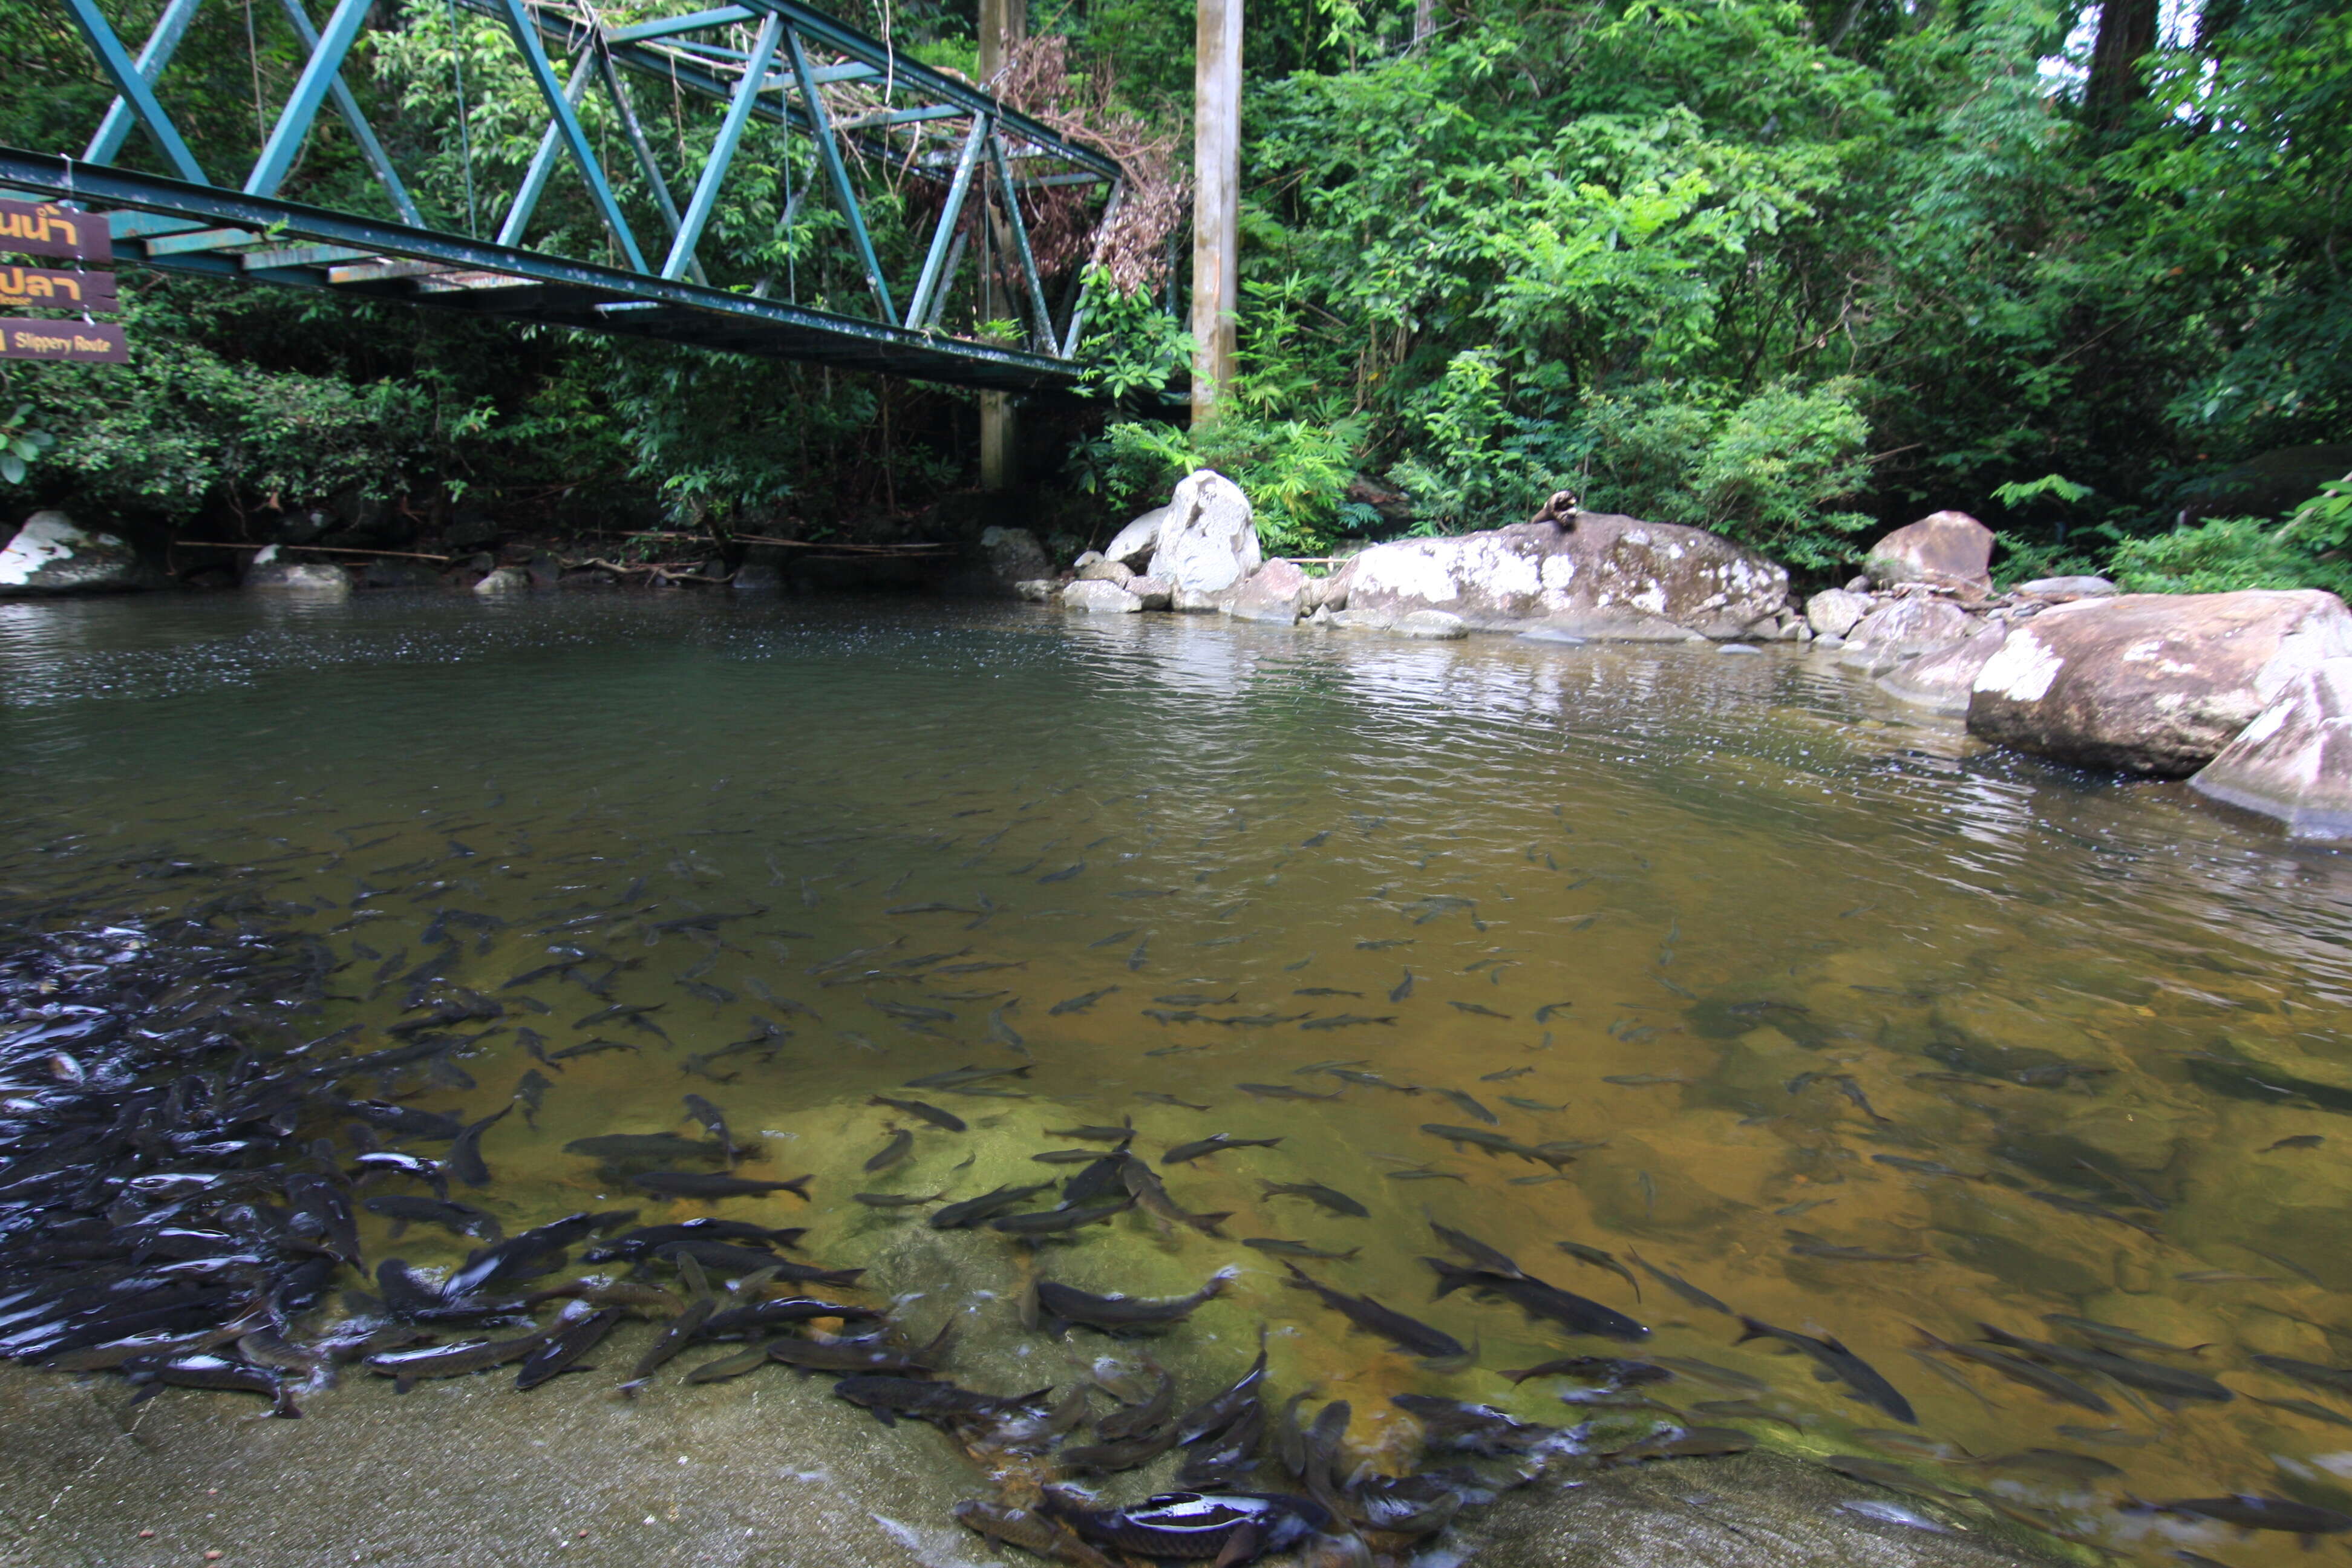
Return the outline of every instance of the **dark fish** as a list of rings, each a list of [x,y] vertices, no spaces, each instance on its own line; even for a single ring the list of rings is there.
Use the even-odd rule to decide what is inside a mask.
[[[1085,869],[1086,862],[1081,860],[1057,871],[1049,873],[1035,879],[1040,885],[1053,884],[1067,880],[1081,873]]]
[[[1052,1164],[1090,1164],[1104,1157],[1097,1151],[1089,1149],[1076,1149],[1045,1152],[1029,1156],[1033,1162]]]
[[[2339,1394],[2352,1394],[2352,1368],[2335,1368],[2277,1355],[2256,1354],[2250,1357],[2256,1364],[2278,1374],[2310,1386],[2322,1387]]]
[[[1525,1278],[1524,1274],[1517,1262],[1496,1248],[1462,1231],[1436,1223],[1433,1218],[1430,1221],[1433,1232],[1444,1246],[1469,1259],[1475,1268],[1489,1273],[1511,1279]]]
[[[918,1206],[945,1200],[949,1194],[944,1191],[930,1194],[901,1194],[869,1193],[852,1194],[852,1201],[872,1208],[887,1209]]]
[[[1728,1315],[1738,1315],[1730,1307],[1685,1280],[1663,1270],[1649,1263],[1629,1248],[1626,1256],[1636,1265],[1690,1305]]]
[[[613,1050],[635,1051],[641,1048],[634,1044],[601,1037],[593,1037],[580,1044],[550,1053],[547,1058],[550,1063],[572,1059]]]
[[[990,1068],[965,1066],[931,1074],[907,1081],[904,1087],[919,1088],[961,1088],[995,1079],[1009,1077],[1026,1078],[1034,1069],[1034,1063],[1015,1067]]]
[[[647,1191],[669,1196],[712,1200],[724,1197],[755,1195],[785,1190],[807,1202],[806,1184],[814,1178],[812,1173],[779,1183],[702,1173],[651,1172],[630,1176],[630,1184]]]
[[[885,1314],[876,1309],[812,1298],[774,1298],[715,1312],[702,1326],[699,1336],[707,1339],[742,1334],[764,1334],[767,1331],[789,1324],[803,1323],[818,1319],[835,1319],[846,1322],[880,1321]]]
[[[1329,1030],[1351,1026],[1393,1025],[1396,1021],[1396,1016],[1364,1016],[1344,1014],[1328,1017],[1308,1019],[1298,1024],[1301,1030]]]
[[[1066,1524],[1042,1512],[1008,1507],[975,1499],[959,1500],[950,1510],[951,1517],[985,1538],[1013,1546],[1043,1559],[1078,1564],[1080,1568],[1114,1568],[1112,1561],[1078,1536]]]
[[[1486,1107],[1473,1097],[1462,1091],[1443,1088],[1432,1089],[1479,1121],[1491,1125],[1498,1124],[1498,1119]]]
[[[658,1160],[662,1161],[723,1156],[725,1150],[718,1144],[699,1142],[668,1132],[647,1134],[609,1134],[574,1140],[563,1145],[564,1152],[612,1162]]]
[[[2126,1511],[2151,1511],[2209,1519],[2241,1529],[2277,1531],[2309,1539],[2352,1530],[2352,1515],[2286,1499],[2237,1493],[2230,1496],[2126,1505]]]
[[[1000,1215],[1040,1193],[1050,1190],[1055,1184],[1046,1182],[1028,1185],[1002,1186],[991,1192],[937,1211],[929,1218],[931,1227],[945,1230],[971,1226]]]
[[[1291,1196],[1303,1198],[1333,1214],[1352,1217],[1369,1217],[1369,1211],[1358,1201],[1322,1184],[1262,1184],[1264,1196]]]
[[[1769,1338],[1781,1342],[1813,1358],[1817,1364],[1848,1385],[1855,1396],[1906,1425],[1917,1426],[1917,1418],[1905,1397],[1874,1369],[1832,1338],[1815,1338],[1769,1325],[1744,1315],[1740,1319],[1744,1332],[1736,1342],[1743,1343],[1755,1338]]]
[[[1045,1129],[1048,1136],[1076,1138],[1086,1141],[1117,1143],[1125,1143],[1134,1137],[1137,1130],[1130,1120],[1118,1126],[1086,1125],[1068,1129]]]
[[[362,1200],[362,1208],[395,1221],[394,1236],[408,1223],[435,1224],[455,1233],[493,1242],[501,1238],[501,1228],[495,1216],[487,1211],[463,1204],[408,1195],[387,1195]]]
[[[530,1389],[573,1368],[581,1356],[599,1343],[625,1313],[620,1308],[607,1308],[593,1312],[553,1331],[541,1345],[532,1351],[524,1360],[514,1383],[518,1389]]]
[[[457,1346],[394,1351],[368,1357],[364,1363],[370,1371],[394,1379],[396,1392],[404,1394],[421,1379],[472,1374],[526,1358],[548,1341],[549,1331],[535,1331],[520,1338],[497,1342],[479,1342]]]
[[[1648,1362],[1598,1356],[1576,1356],[1548,1361],[1532,1367],[1503,1371],[1499,1373],[1516,1384],[1539,1376],[1565,1376],[1617,1389],[1670,1380],[1674,1374],[1665,1367]]]
[[[2324,1142],[2324,1136],[2316,1134],[2303,1134],[2284,1137],[2256,1152],[2268,1152],[2289,1149],[2300,1149],[2318,1147]]]
[[[492,1176],[479,1151],[480,1139],[488,1129],[511,1111],[513,1106],[511,1101],[498,1111],[465,1127],[452,1143],[448,1162],[451,1172],[465,1184],[475,1187],[487,1186]]]
[[[698,1365],[688,1373],[687,1383],[703,1384],[728,1380],[759,1369],[771,1362],[770,1341],[756,1341],[746,1349],[718,1360]]]
[[[2025,1358],[1974,1345],[1950,1343],[1919,1328],[1928,1347],[1990,1368],[2021,1384],[2050,1396],[2105,1415],[2113,1415],[2113,1407],[2102,1395]]]
[[[1351,1260],[1360,1254],[1361,1247],[1339,1251],[1320,1249],[1305,1243],[1283,1238],[1258,1237],[1243,1239],[1242,1245],[1271,1255],[1316,1260]]]
[[[1112,985],[1069,998],[1055,1004],[1048,1009],[1049,1016],[1058,1016],[1087,1011],[1102,998],[1119,990],[1119,986]]]
[[[2160,1233],[2151,1226],[2103,1205],[2053,1192],[2034,1191],[2024,1194],[2032,1199],[2064,1212],[2104,1219],[2126,1226],[2156,1239],[2161,1239]]]
[[[2182,1347],[2154,1340],[2117,1326],[2067,1314],[2051,1313],[2042,1315],[2044,1321],[2059,1327],[2071,1329],[2085,1337],[2110,1347],[2186,1354],[2197,1353],[2209,1347],[2204,1344]]]
[[[1125,1144],[1095,1160],[1064,1184],[1062,1204],[1066,1206],[1083,1204],[1124,1189],[1126,1165]]]
[[[1048,1492],[1045,1505],[1087,1540],[1133,1557],[1173,1558],[1234,1564],[1252,1562],[1267,1552],[1285,1551],[1329,1526],[1333,1518],[1327,1507],[1308,1498],[1250,1492],[1209,1493],[1179,1491],[1156,1495],[1141,1506],[1098,1511],[1082,1509]]]
[[[881,1149],[864,1163],[863,1169],[870,1174],[888,1168],[903,1161],[911,1151],[914,1140],[911,1131],[901,1129]]]
[[[1188,1212],[1171,1199],[1157,1174],[1141,1161],[1121,1155],[1119,1170],[1120,1182],[1144,1209],[1160,1218],[1173,1223],[1180,1223],[1211,1236],[1221,1236],[1218,1226],[1230,1215],[1230,1211],[1198,1214]]]
[[[1329,1308],[1342,1314],[1358,1327],[1383,1338],[1416,1356],[1442,1360],[1466,1356],[1469,1352],[1457,1340],[1439,1330],[1384,1306],[1367,1296],[1351,1296],[1322,1285],[1293,1264],[1286,1263],[1291,1287],[1313,1292]]]
[[[1292,1086],[1245,1082],[1234,1085],[1241,1091],[1257,1099],[1302,1101],[1332,1101],[1341,1099],[1343,1091],[1336,1090],[1328,1094],[1317,1094]]]
[[[535,1069],[528,1069],[519,1080],[511,1097],[512,1100],[522,1105],[528,1125],[536,1131],[536,1118],[543,1105],[544,1095],[552,1083]]]
[[[1574,1150],[1562,1144],[1528,1145],[1498,1133],[1479,1129],[1432,1123],[1423,1124],[1420,1131],[1447,1142],[1458,1150],[1466,1145],[1478,1147],[1492,1155],[1510,1154],[1531,1163],[1546,1163],[1556,1170],[1561,1165],[1572,1162]],[[1578,1144],[1575,1149],[1591,1145]]]
[[[1064,1325],[1074,1324],[1114,1334],[1164,1327],[1184,1320],[1202,1305],[1221,1294],[1236,1272],[1229,1269],[1213,1274],[1200,1289],[1187,1296],[1163,1299],[1139,1299],[1118,1294],[1096,1295],[1055,1281],[1037,1279],[1033,1288],[1034,1310],[1028,1314],[1058,1337]]]
[[[1448,1005],[1463,1013],[1508,1020],[1512,1016],[1496,1011],[1478,1004],[1452,1000]]]
[[[1522,1066],[1480,1076],[1479,1081],[1489,1082],[1503,1082],[1530,1074],[1535,1070],[1532,1067]]]
[[[1035,1407],[1049,1389],[1005,1397],[984,1395],[947,1383],[878,1374],[858,1374],[842,1378],[834,1386],[835,1395],[868,1409],[887,1426],[903,1416],[950,1427],[996,1418]]]
[[[1132,1194],[1084,1205],[1065,1205],[1056,1209],[1024,1215],[1003,1215],[989,1221],[992,1230],[1017,1236],[1048,1235],[1065,1233],[1109,1219],[1135,1205]]]
[[[688,1115],[709,1132],[720,1147],[727,1152],[730,1163],[734,1154],[746,1152],[743,1146],[737,1144],[731,1135],[725,1116],[715,1104],[700,1095],[689,1093],[683,1097],[682,1102]]]
[[[1402,977],[1399,984],[1389,992],[1388,998],[1392,1003],[1401,1003],[1411,995],[1415,983],[1415,978],[1409,967],[1404,970]]]
[[[1187,1163],[1233,1148],[1261,1147],[1272,1148],[1283,1142],[1281,1136],[1261,1139],[1236,1138],[1230,1134],[1220,1132],[1208,1137],[1181,1144],[1169,1150],[1163,1155],[1160,1163],[1163,1166]]]
[[[929,1123],[949,1131],[961,1132],[968,1131],[968,1124],[961,1119],[949,1112],[919,1100],[896,1099],[876,1095],[866,1103],[892,1108],[919,1118]]]
[[[1206,1104],[1195,1104],[1160,1091],[1138,1091],[1134,1097],[1138,1100],[1200,1112],[1203,1112],[1213,1108]],[[1337,1098],[1336,1094],[1330,1097],[1307,1097],[1311,1098]]]
[[[2168,1398],[2226,1403],[2234,1397],[2232,1391],[2201,1373],[2135,1360],[2106,1350],[2074,1348],[2022,1338],[1985,1323],[1978,1324],[1987,1342],[2022,1352],[2036,1359],[2076,1369],[2102,1373],[2120,1383]]]
[[[1783,1232],[1792,1244],[1789,1250],[1792,1255],[1834,1260],[1865,1262],[1916,1262],[1927,1256],[1923,1252],[1897,1253],[1875,1250],[1871,1248],[1833,1244],[1810,1233],[1790,1229]]]
[[[1574,1005],[1571,1002],[1563,1001],[1547,1004],[1538,1008],[1533,1016],[1534,1021],[1539,1025],[1549,1022],[1551,1016],[1557,1011],[1563,1010]]]
[[[1441,1259],[1423,1258],[1440,1275],[1440,1286],[1432,1300],[1441,1299],[1457,1289],[1466,1289],[1482,1297],[1497,1297],[1518,1306],[1530,1320],[1549,1320],[1573,1332],[1634,1342],[1648,1337],[1648,1327],[1610,1308],[1523,1274],[1506,1276],[1454,1265]]]
[[[162,1384],[206,1390],[257,1393],[273,1401],[272,1417],[299,1418],[303,1413],[294,1405],[287,1384],[274,1372],[211,1354],[193,1354],[165,1359],[147,1364],[142,1374],[155,1380],[149,1387]]]

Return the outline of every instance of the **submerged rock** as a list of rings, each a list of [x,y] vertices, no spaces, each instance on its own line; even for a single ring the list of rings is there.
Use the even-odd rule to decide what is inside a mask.
[[[60,510],[35,511],[0,553],[0,600],[127,591],[146,585],[139,560],[131,546],[114,535],[83,530]]]
[[[1139,612],[1143,607],[1142,600],[1118,583],[1097,580],[1082,580],[1070,584],[1061,591],[1060,601],[1065,608],[1092,614],[1127,614]]]
[[[1219,608],[1219,597],[1259,568],[1264,559],[1249,500],[1237,484],[1213,470],[1202,469],[1179,483],[1159,529],[1146,575],[1171,583],[1172,606],[1178,610]]]
[[[1899,699],[1932,708],[1938,712],[1958,716],[1968,712],[1977,676],[2010,634],[2007,624],[1984,625],[1966,639],[1896,666],[1877,679],[1879,687]]]
[[[472,592],[479,595],[498,596],[529,592],[533,585],[531,574],[524,566],[506,565],[496,568],[473,585]]]
[[[1940,510],[1889,533],[1870,548],[1864,571],[1877,585],[1919,583],[1981,593],[1990,590],[1990,557],[1996,538],[1992,531],[1969,515],[1957,510]]]
[[[2326,841],[2352,840],[2352,658],[2333,658],[2298,675],[2213,760],[2189,780],[2190,788],[2216,800],[2280,820],[2293,838]]]
[[[1969,710],[1969,729],[1979,738],[2077,765],[2170,777],[2185,776],[2208,764],[2294,680],[2326,660],[2352,656],[2352,612],[2335,595],[2315,590],[2246,591],[2208,595],[2126,595],[2054,606],[2015,628],[1977,676]]]
[[[1930,595],[1902,598],[1871,613],[1844,634],[1847,645],[1839,657],[1843,663],[1866,667],[1875,674],[1896,664],[1968,639],[1977,624],[1963,611],[1947,600]]]
[[[1353,558],[1340,573],[1350,614],[1370,611],[1401,616],[1426,608],[1459,616],[1472,627],[1516,629],[1518,623],[1541,619],[1578,636],[1644,639],[1694,635],[1727,640],[1772,620],[1787,605],[1787,571],[1759,554],[1702,530],[1611,514],[1571,511],[1564,523],[1548,519],[1451,538],[1401,541],[1374,546]]]
[[[318,597],[345,597],[352,591],[352,575],[342,567],[331,564],[287,563],[270,559],[271,552],[263,552],[247,572],[242,585],[247,589],[299,594]]]
[[[1456,640],[1467,637],[1467,625],[1462,617],[1441,611],[1418,609],[1395,620],[1391,628],[1396,634],[1409,637],[1431,640]]]

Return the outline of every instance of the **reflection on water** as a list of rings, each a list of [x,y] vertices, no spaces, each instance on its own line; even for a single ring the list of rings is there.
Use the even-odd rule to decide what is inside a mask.
[[[2340,864],[2202,809],[2175,785],[2116,785],[1978,752],[1953,725],[1894,708],[1820,657],[1318,637],[1193,619],[604,600],[524,604],[99,605],[0,610],[9,813],[0,889],[16,907],[102,898],[164,910],[236,868],[347,961],[309,1035],[359,1023],[364,1050],[436,980],[499,998],[506,1010],[477,1045],[382,1086],[417,1105],[478,1121],[534,1070],[552,1087],[482,1139],[493,1185],[468,1197],[514,1228],[625,1196],[625,1173],[562,1146],[602,1133],[701,1133],[680,1097],[701,1094],[761,1148],[735,1173],[772,1180],[814,1172],[814,1195],[644,1204],[649,1219],[704,1213],[810,1226],[804,1258],[869,1269],[875,1290],[950,1301],[987,1270],[904,1210],[856,1205],[853,1192],[955,1196],[1069,1173],[1030,1157],[1074,1144],[1048,1131],[1134,1120],[1145,1156],[1214,1133],[1277,1140],[1166,1167],[1182,1208],[1233,1213],[1220,1238],[1129,1213],[1038,1248],[975,1232],[990,1274],[1173,1295],[1231,1265],[1242,1277],[1163,1348],[1203,1394],[1266,1319],[1281,1385],[1349,1396],[1375,1450],[1389,1394],[1438,1392],[1559,1423],[1557,1384],[1497,1375],[1564,1354],[1622,1352],[1460,1292],[1433,1303],[1431,1216],[1654,1329],[1641,1352],[1707,1365],[1654,1391],[1798,1451],[1887,1458],[1956,1491],[1983,1490],[2112,1544],[2287,1562],[2291,1540],[2117,1510],[2121,1501],[2262,1491],[2342,1506],[2352,1458],[2352,1396],[2308,1370],[2352,1363],[2351,1069],[2339,1027],[2352,930]],[[1249,1237],[1354,1256],[1303,1265],[1323,1283],[1398,1306],[1477,1349],[1475,1369],[1435,1372],[1345,1326]],[[1718,1312],[1708,1299],[1770,1325],[1838,1339],[1916,1409],[1916,1435]],[[446,1268],[468,1243],[366,1215],[370,1253]],[[1984,1328],[2038,1342],[2044,1393],[1992,1360]],[[922,1098],[971,1123],[960,1135],[870,1099]],[[906,1082],[966,1065],[1026,1073],[910,1091]],[[1356,1201],[1365,1218],[1265,1188],[1311,1182]]]

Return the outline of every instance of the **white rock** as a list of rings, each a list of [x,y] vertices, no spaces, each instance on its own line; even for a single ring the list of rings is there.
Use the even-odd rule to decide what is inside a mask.
[[[1105,558],[1117,562],[1141,572],[1154,554],[1163,523],[1171,508],[1163,506],[1146,512],[1122,528],[1102,552]]]
[[[117,536],[82,530],[62,510],[46,510],[33,513],[0,553],[0,599],[124,590],[141,585],[138,561],[133,548]]]
[[[1828,589],[1814,595],[1807,600],[1804,608],[1805,620],[1817,636],[1843,637],[1874,609],[1874,603],[1868,595],[1843,589]]]
[[[1173,607],[1180,610],[1220,608],[1216,596],[1232,588],[1263,564],[1263,554],[1249,500],[1237,484],[1211,469],[1194,472],[1178,484],[1160,526],[1146,575],[1173,584]]]
[[[1118,584],[1098,580],[1074,582],[1062,591],[1061,602],[1065,608],[1092,614],[1129,614],[1140,612],[1144,606],[1141,599]]]
[[[1446,612],[1433,610],[1417,610],[1405,615],[1395,621],[1390,629],[1399,636],[1431,640],[1455,640],[1466,637],[1469,626],[1462,617]]]
[[[472,592],[478,595],[498,596],[528,592],[532,586],[531,575],[526,568],[517,565],[505,565],[494,569],[473,586]]]
[[[250,567],[242,585],[249,589],[296,594],[316,597],[347,597],[353,587],[352,574],[340,565],[281,563]]]
[[[2281,820],[2293,838],[2323,841],[2352,840],[2352,657],[2326,659],[2299,675],[2203,769],[2189,780],[2190,787],[2212,799]]]

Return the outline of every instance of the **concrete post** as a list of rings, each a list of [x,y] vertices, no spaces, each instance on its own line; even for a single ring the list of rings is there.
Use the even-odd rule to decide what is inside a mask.
[[[1015,410],[1009,394],[989,392],[980,395],[980,459],[982,489],[997,492],[1015,486],[1019,478]],[[995,79],[1027,36],[1026,0],[979,0],[979,71],[992,91]],[[982,320],[1000,320],[1019,315],[1018,306],[999,284],[994,268],[982,264]],[[983,204],[979,221],[1001,227]],[[990,247],[982,255],[1000,261],[1004,253],[1001,247]],[[1002,199],[1011,200],[1011,193],[1001,193]]]
[[[1192,410],[1195,425],[1213,418],[1223,389],[1234,375],[1238,301],[1238,237],[1241,67],[1244,0],[1196,0],[1195,208],[1192,329],[1195,341]]]

